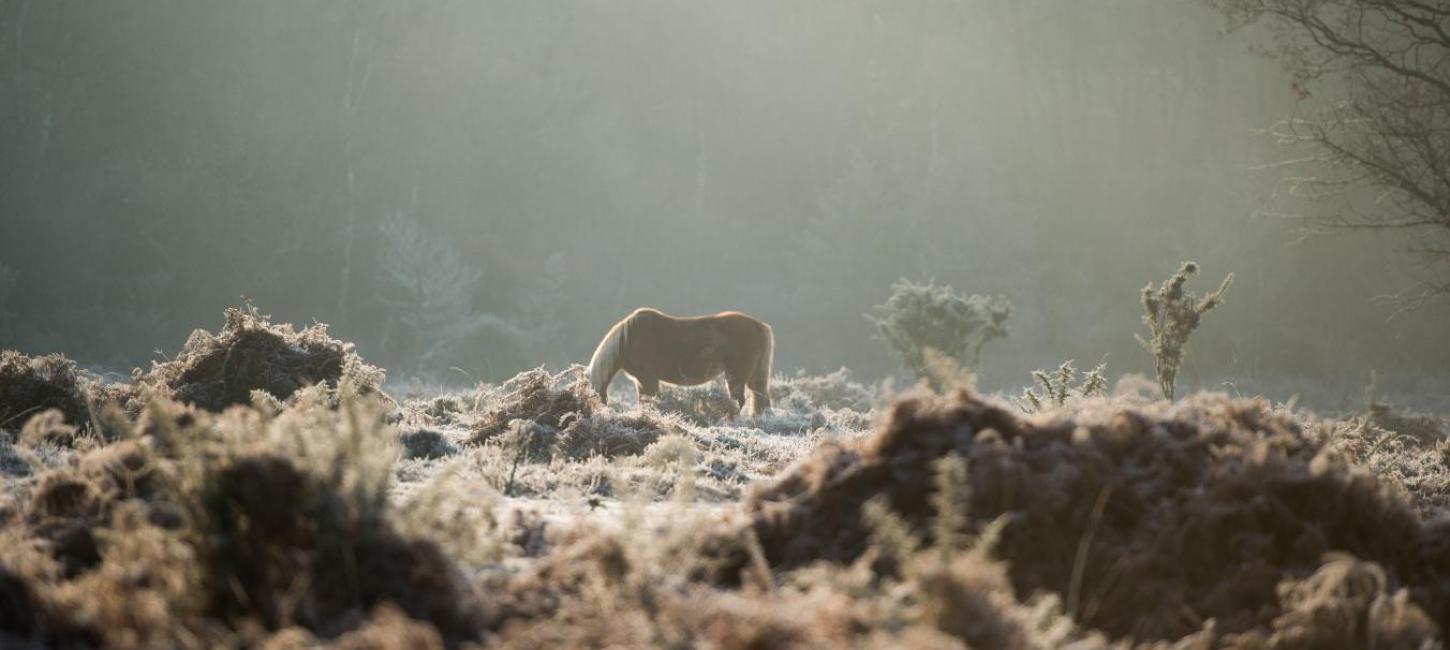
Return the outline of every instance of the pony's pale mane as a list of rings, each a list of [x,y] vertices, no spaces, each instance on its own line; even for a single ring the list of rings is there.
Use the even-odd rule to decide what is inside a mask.
[[[620,354],[627,338],[629,317],[615,324],[600,342],[592,356],[587,372],[591,385],[602,401],[607,402],[608,386],[619,370]]]

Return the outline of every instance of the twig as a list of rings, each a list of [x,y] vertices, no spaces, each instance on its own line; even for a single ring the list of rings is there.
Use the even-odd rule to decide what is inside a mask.
[[[6,425],[17,419],[30,413],[39,410],[42,406],[38,405],[22,411],[4,421],[0,421],[0,426]]]
[[[1076,617],[1080,598],[1080,593],[1089,550],[1097,529],[1101,522],[1112,488],[1108,486],[1103,488],[1099,494],[1090,517],[1089,525],[1079,543],[1071,576],[1066,606],[1066,610],[1070,616]]]

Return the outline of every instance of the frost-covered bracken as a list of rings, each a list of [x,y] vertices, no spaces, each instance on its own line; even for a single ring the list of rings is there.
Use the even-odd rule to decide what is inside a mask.
[[[415,395],[398,403],[316,384],[280,399],[263,390],[219,413],[152,393],[138,413],[112,413],[107,436],[93,436],[48,410],[0,438],[0,640],[64,647],[639,647],[1201,648],[1438,647],[1450,612],[1447,454],[1439,418],[1378,408],[1346,419],[1321,418],[1260,400],[1199,393],[1171,403],[1146,378],[1124,379],[1110,398],[1060,372],[1032,415],[967,390],[886,397],[849,380],[846,372],[780,379],[774,407],[758,416],[720,417],[706,407],[726,391],[717,385],[681,389],[672,403],[603,405],[581,386],[580,367],[553,373],[540,369],[465,392]]]
[[[362,361],[354,351],[352,345],[328,336],[326,324],[314,324],[299,331],[289,324],[275,324],[249,304],[244,308],[227,308],[223,326],[218,333],[195,329],[175,357],[163,362],[154,362],[148,371],[135,371],[133,381],[143,395],[160,393],[211,411],[218,411],[232,405],[251,403],[253,391],[262,390],[276,398],[285,400],[306,386],[325,385],[332,389],[364,395],[378,393],[384,378],[383,371]]]

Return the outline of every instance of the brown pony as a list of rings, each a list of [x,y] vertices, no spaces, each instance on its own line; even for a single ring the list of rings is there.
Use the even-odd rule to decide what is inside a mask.
[[[641,399],[657,397],[660,382],[686,386],[704,384],[724,373],[731,397],[742,407],[746,404],[745,387],[751,390],[753,412],[759,414],[771,405],[768,389],[773,353],[773,333],[768,325],[750,316],[735,311],[695,317],[674,317],[650,308],[640,308],[614,325],[599,344],[591,359],[587,373],[591,384],[601,400],[606,403],[609,384],[621,369],[633,380]]]

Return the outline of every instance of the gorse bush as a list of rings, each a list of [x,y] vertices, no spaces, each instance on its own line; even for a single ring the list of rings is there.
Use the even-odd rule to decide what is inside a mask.
[[[1184,286],[1189,276],[1197,272],[1198,266],[1193,262],[1183,262],[1178,271],[1155,288],[1151,282],[1141,291],[1141,303],[1145,311],[1143,322],[1149,327],[1149,337],[1134,336],[1153,357],[1157,379],[1165,397],[1174,399],[1176,378],[1187,352],[1188,338],[1200,324],[1203,315],[1221,303],[1223,294],[1231,284],[1234,275],[1228,274],[1217,290],[1200,297],[1185,290]]]
[[[932,380],[928,350],[933,350],[969,368],[980,362],[981,349],[988,340],[1007,336],[1006,321],[1013,309],[1005,296],[963,295],[948,285],[920,284],[903,279],[893,284],[891,294],[885,303],[873,307],[874,313],[866,316],[876,325],[878,336],[898,359],[919,378]]]

